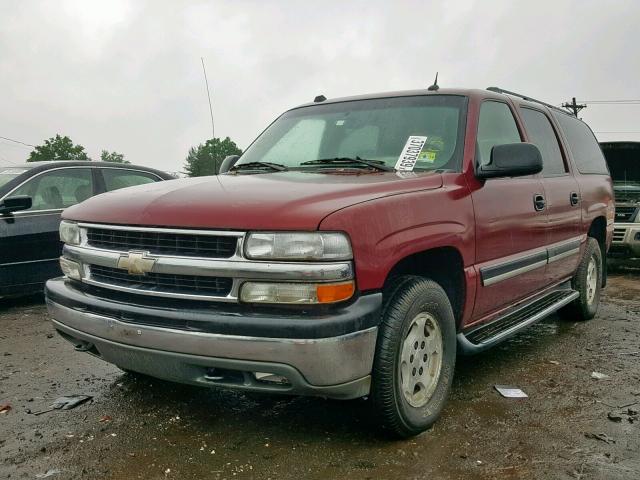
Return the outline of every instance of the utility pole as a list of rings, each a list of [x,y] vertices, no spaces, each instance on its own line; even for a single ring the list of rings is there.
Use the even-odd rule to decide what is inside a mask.
[[[562,107],[570,111],[576,118],[578,117],[578,113],[583,109],[587,107],[587,105],[585,104],[578,104],[575,97],[573,97],[571,103],[567,102],[566,101],[563,105],[562,103]]]

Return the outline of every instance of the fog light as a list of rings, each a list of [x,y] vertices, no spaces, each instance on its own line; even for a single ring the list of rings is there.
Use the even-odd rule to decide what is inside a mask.
[[[346,300],[352,297],[355,291],[355,285],[353,281],[327,284],[293,283],[277,283],[247,282],[243,284],[240,297],[241,301],[248,303],[296,304],[322,304],[333,303]]]
[[[68,259],[64,257],[60,257],[60,266],[63,273],[66,277],[77,280],[81,280],[82,276],[82,270],[81,265],[77,262]]]

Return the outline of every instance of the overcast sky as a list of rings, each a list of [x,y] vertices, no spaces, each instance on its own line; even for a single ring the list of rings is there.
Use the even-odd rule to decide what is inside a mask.
[[[211,138],[211,127],[200,58],[204,58],[212,91],[216,136],[230,136],[243,149],[276,115],[321,93],[330,97],[391,90],[421,88],[430,85],[437,70],[443,87],[484,87],[496,85],[557,104],[576,96],[579,100],[640,99],[640,1],[402,1],[155,1],[55,1],[3,0],[0,4],[0,135],[36,145],[59,132],[84,145],[90,156],[98,159],[101,149],[120,151],[131,162],[173,171],[181,170],[189,147]],[[640,105],[590,105],[581,115],[596,132],[634,132],[630,133],[597,133],[600,139],[640,139]],[[31,149],[0,139],[0,166],[24,161]]]

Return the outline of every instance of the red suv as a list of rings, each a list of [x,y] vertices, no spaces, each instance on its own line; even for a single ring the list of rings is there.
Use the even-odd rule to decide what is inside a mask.
[[[403,437],[424,431],[438,418],[450,389],[457,353],[472,354],[492,346],[557,310],[578,321],[594,317],[605,280],[604,256],[611,241],[614,216],[612,184],[602,153],[587,124],[546,104],[495,88],[484,90],[405,91],[330,100],[323,98],[285,112],[260,135],[240,158],[227,158],[221,175],[152,184],[99,196],[64,211],[60,234],[65,244],[61,265],[66,276],[47,282],[47,303],[55,328],[77,347],[125,369],[188,384],[349,399],[368,396],[384,427]]]

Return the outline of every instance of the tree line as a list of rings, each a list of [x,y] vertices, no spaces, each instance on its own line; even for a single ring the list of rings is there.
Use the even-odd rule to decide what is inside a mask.
[[[93,160],[87,154],[83,146],[76,144],[67,136],[57,135],[48,139],[41,145],[35,146],[33,152],[32,150],[26,162],[70,160],[71,161],[89,161]],[[129,164],[130,162],[124,159],[124,155],[114,151],[110,152],[106,150],[102,150],[100,160],[115,163]]]
[[[207,140],[203,143],[189,149],[183,168],[185,174],[192,177],[218,174],[221,163],[228,155],[239,155],[243,152],[228,136],[223,139],[215,138]],[[28,157],[26,162],[67,160],[70,161],[92,161],[82,145],[74,143],[70,137],[58,134],[44,141],[42,145],[35,146]],[[129,160],[124,160],[124,155],[115,151],[101,150],[100,161],[124,164],[130,164]]]

